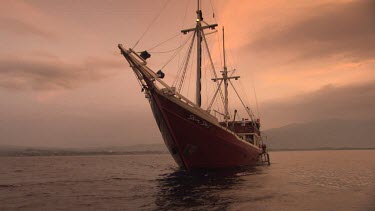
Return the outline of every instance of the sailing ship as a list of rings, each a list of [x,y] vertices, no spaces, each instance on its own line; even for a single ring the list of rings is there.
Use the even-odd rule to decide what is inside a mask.
[[[206,109],[202,107],[201,93],[202,57],[202,43],[205,44],[213,69],[214,67],[207,43],[205,30],[216,30],[219,24],[209,24],[204,21],[202,11],[198,0],[197,18],[195,27],[181,30],[182,34],[192,33],[192,40],[189,47],[188,61],[194,44],[196,44],[197,53],[196,84],[195,103],[181,93],[181,86],[183,82],[187,66],[186,64],[181,78],[182,82],[177,86],[171,86],[163,81],[165,73],[161,70],[155,72],[148,66],[146,61],[151,56],[147,51],[137,52],[131,48],[127,49],[119,43],[118,47],[134,72],[151,107],[152,112],[165,143],[170,153],[178,165],[185,169],[225,168],[251,166],[265,162],[269,164],[269,156],[260,131],[260,120],[255,117],[248,106],[241,101],[249,118],[236,121],[237,109],[231,117],[228,107],[228,92],[229,84],[233,85],[231,80],[238,80],[241,76],[233,76],[234,70],[230,75],[227,67],[225,58],[224,27],[223,31],[223,41],[224,67],[219,78],[214,70],[215,77],[211,80],[217,87],[211,102]],[[212,103],[218,96],[222,96],[224,112],[220,112],[211,109]],[[222,115],[222,122],[216,116],[216,112]],[[236,90],[236,94],[240,97]]]

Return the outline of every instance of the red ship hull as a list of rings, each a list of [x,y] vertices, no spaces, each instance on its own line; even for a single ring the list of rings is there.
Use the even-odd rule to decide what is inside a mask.
[[[174,92],[173,89],[158,79],[156,74],[147,68],[144,61],[136,53],[131,50],[125,50],[119,45],[122,53],[129,63],[135,72],[137,77],[146,93],[147,98],[149,98],[150,105],[156,121],[165,143],[168,149],[178,165],[186,169],[198,169],[227,168],[249,166],[255,165],[259,162],[262,149],[255,145],[244,140],[238,135],[226,127],[222,126],[217,119],[204,110],[194,104],[186,98],[179,94]],[[156,81],[167,88],[161,89],[156,86]]]
[[[236,135],[227,129],[206,119],[199,116],[184,106],[179,105],[180,103],[174,102],[156,89],[151,92],[151,97],[150,101],[152,110],[166,145],[178,165],[187,169],[214,168],[223,168],[249,166],[257,164],[261,153],[261,149],[244,141],[239,139]]]

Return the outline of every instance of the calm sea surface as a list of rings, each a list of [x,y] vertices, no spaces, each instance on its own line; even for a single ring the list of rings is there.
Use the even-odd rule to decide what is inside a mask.
[[[190,173],[179,170],[169,154],[149,155],[89,156],[25,157],[0,157],[0,210],[159,210],[180,210],[184,209],[199,210],[375,210],[375,150],[354,151],[311,151],[271,152],[272,165],[243,170],[229,170],[217,172],[210,172]]]

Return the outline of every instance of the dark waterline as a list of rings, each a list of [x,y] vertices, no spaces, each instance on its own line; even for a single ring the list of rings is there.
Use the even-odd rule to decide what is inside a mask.
[[[294,152],[271,152],[272,165],[252,168],[217,171],[186,172],[178,168],[168,154],[136,155],[96,156],[60,156],[38,157],[0,157],[0,210],[16,209],[37,210],[90,210],[94,209],[117,210],[178,210],[182,209],[203,210],[279,210],[375,210],[375,151],[371,150],[349,151],[316,151]]]

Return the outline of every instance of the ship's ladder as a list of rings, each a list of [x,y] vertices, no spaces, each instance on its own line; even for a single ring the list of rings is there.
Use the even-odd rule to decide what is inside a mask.
[[[270,157],[267,149],[266,148],[262,148],[262,152],[259,155],[259,164],[262,165],[266,164],[270,165]]]

